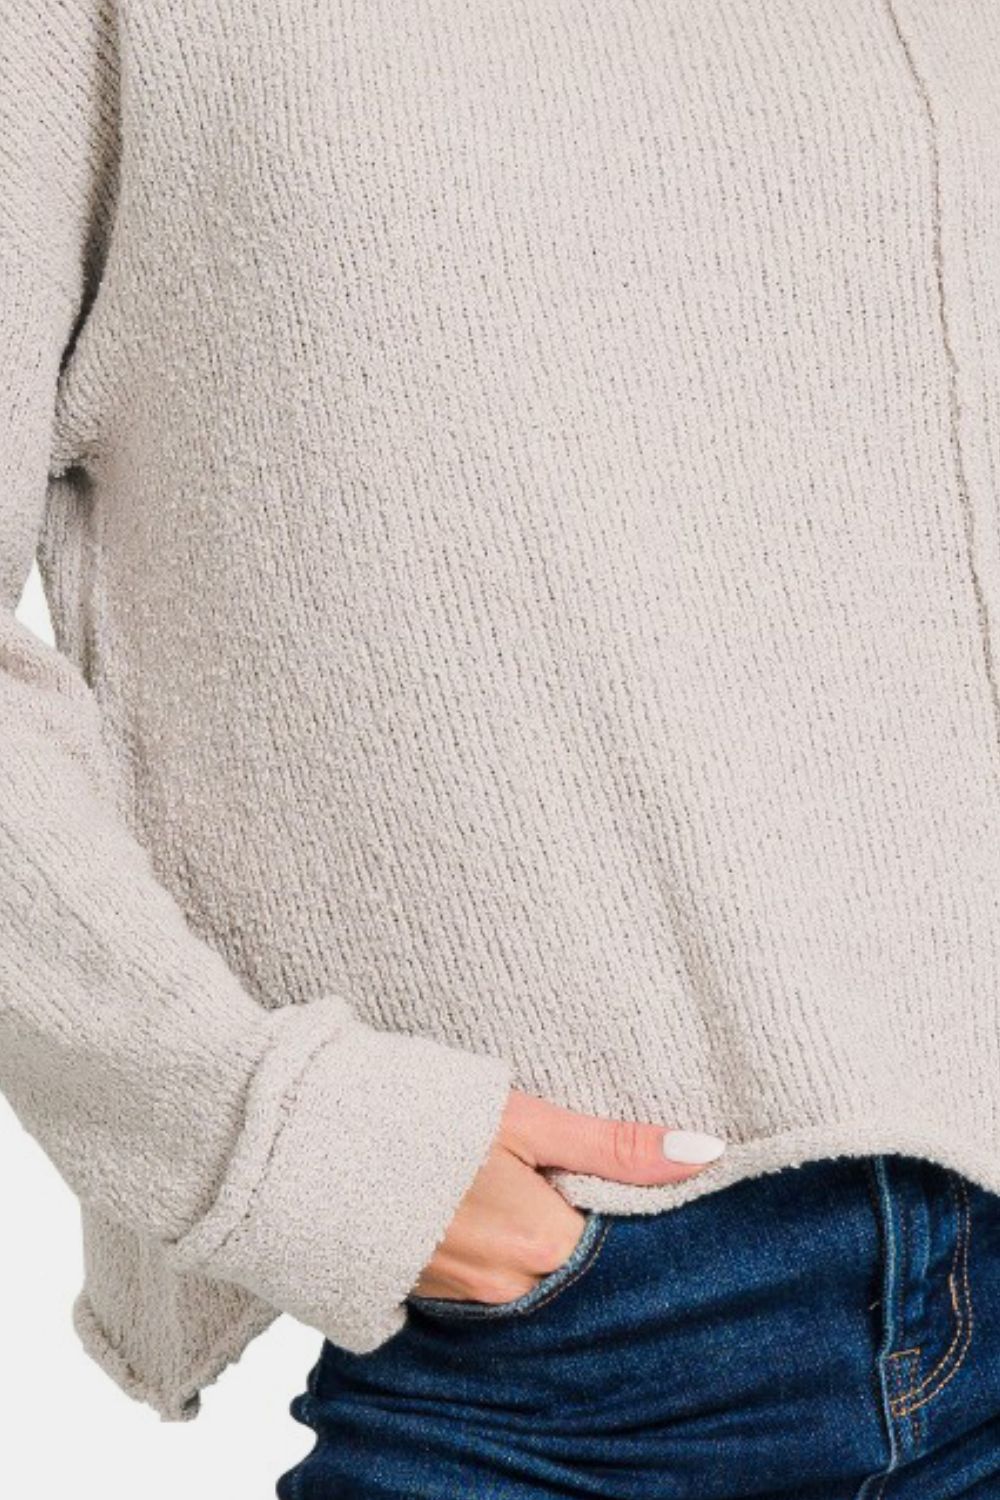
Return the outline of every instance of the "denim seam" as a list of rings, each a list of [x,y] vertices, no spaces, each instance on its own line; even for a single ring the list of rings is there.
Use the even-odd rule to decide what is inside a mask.
[[[920,1448],[923,1435],[923,1413],[919,1402],[917,1406],[896,1414],[898,1420],[908,1420],[911,1427],[911,1437],[916,1450]],[[908,1351],[909,1357],[904,1376],[911,1386],[918,1378],[924,1346],[918,1345]]]
[[[482,1305],[470,1300],[413,1296],[409,1300],[415,1310],[468,1321],[485,1320],[498,1320],[530,1315],[553,1300],[577,1281],[594,1265],[604,1245],[611,1227],[611,1220],[594,1212],[570,1260],[579,1253],[584,1240],[596,1226],[593,1242],[586,1246],[583,1259],[570,1270],[568,1262],[550,1274],[558,1279],[547,1293],[537,1296],[538,1287],[513,1302],[491,1305]]]
[[[593,1267],[600,1255],[606,1241],[611,1226],[610,1221],[605,1221],[595,1244],[590,1254],[570,1277],[556,1286],[545,1296],[539,1301],[524,1309],[526,1314],[546,1305],[559,1296]]]
[[[919,1364],[921,1350],[920,1346],[913,1346],[908,1349],[897,1351],[886,1357],[885,1363],[887,1382],[890,1388],[888,1392],[890,1412],[897,1397],[895,1393],[902,1380],[900,1361],[907,1357],[910,1362],[905,1376],[912,1381]],[[872,1500],[882,1500],[887,1483],[897,1468],[897,1455],[894,1448],[894,1454],[889,1465],[879,1477],[878,1487],[872,1496]],[[922,1438],[921,1418],[917,1417],[911,1420],[911,1435],[914,1445],[919,1448]],[[893,1425],[902,1428],[902,1419],[892,1412]]]
[[[900,1249],[897,1221],[885,1155],[876,1155],[867,1163],[874,1210],[882,1247],[882,1339],[876,1361],[877,1377],[881,1395],[881,1405],[889,1451],[887,1465],[878,1473],[872,1473],[863,1481],[854,1500],[881,1500],[889,1476],[897,1470],[901,1459],[899,1426],[892,1414],[891,1407],[896,1381],[890,1351],[899,1329],[898,1314],[898,1276]]]
[[[898,1455],[893,1437],[890,1462],[878,1478],[877,1488],[872,1495],[872,1500],[882,1500],[888,1480],[896,1468]],[[895,1389],[898,1385],[897,1365],[892,1361],[897,1357],[894,1355],[884,1359],[883,1366],[890,1411]],[[894,1429],[898,1427],[895,1418],[891,1418]],[[861,1495],[865,1494],[868,1481],[862,1488]],[[914,1351],[901,1351],[901,1353],[911,1353]]]
[[[926,1415],[920,1402],[907,1413],[912,1425],[914,1442],[918,1451],[923,1447]],[[918,1350],[907,1372],[911,1383],[919,1378],[921,1359],[921,1351]]]
[[[893,1415],[906,1416],[933,1400],[955,1376],[966,1359],[972,1341],[973,1309],[968,1268],[971,1233],[971,1214],[967,1190],[963,1180],[951,1178],[949,1182],[953,1192],[961,1198],[959,1227],[948,1284],[955,1321],[955,1332],[947,1351],[920,1384],[893,1399]]]

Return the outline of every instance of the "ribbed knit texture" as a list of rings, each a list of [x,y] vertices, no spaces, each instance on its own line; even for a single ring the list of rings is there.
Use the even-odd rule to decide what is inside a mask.
[[[281,1310],[361,1353],[402,1327],[405,1297],[484,1158],[510,1084],[587,1112],[713,1130],[731,1142],[723,1161],[681,1187],[634,1188],[561,1172],[553,1178],[574,1203],[629,1213],[667,1209],[745,1176],[837,1152],[925,1153],[1000,1191],[1000,640],[1000,10],[994,0],[471,0],[0,0],[0,1085],[83,1202],[87,1273],[75,1319],[88,1348],[123,1386],[171,1419],[195,1413],[201,1389]],[[52,606],[58,651],[41,646],[12,616],[36,551]]]

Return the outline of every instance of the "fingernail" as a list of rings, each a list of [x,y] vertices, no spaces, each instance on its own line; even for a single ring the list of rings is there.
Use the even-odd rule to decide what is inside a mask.
[[[662,1148],[664,1157],[670,1161],[687,1164],[706,1164],[715,1160],[727,1149],[725,1141],[713,1135],[697,1131],[671,1130],[666,1133],[663,1139]]]

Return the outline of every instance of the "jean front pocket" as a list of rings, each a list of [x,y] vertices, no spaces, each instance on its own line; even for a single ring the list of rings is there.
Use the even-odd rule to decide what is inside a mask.
[[[558,1267],[545,1275],[526,1293],[514,1300],[502,1303],[486,1303],[474,1300],[428,1297],[412,1294],[407,1300],[410,1307],[422,1313],[450,1319],[497,1319],[517,1317],[533,1313],[559,1296],[582,1279],[595,1263],[611,1227],[611,1220],[595,1211],[586,1211],[586,1219],[581,1235],[569,1257]]]

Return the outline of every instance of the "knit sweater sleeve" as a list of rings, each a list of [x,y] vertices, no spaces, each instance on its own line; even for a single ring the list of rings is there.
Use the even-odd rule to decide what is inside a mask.
[[[402,1325],[404,1297],[433,1251],[489,1148],[508,1092],[508,1065],[421,1037],[382,1032],[361,1023],[340,994],[271,1009],[247,991],[214,948],[196,935],[117,808],[100,711],[85,670],[20,626],[13,613],[38,543],[53,475],[53,434],[66,355],[99,294],[103,238],[113,217],[116,141],[113,25],[104,0],[0,1],[0,694],[0,1089],[81,1200],[161,1245],[176,1269],[235,1283],[356,1352],[374,1347]]]

